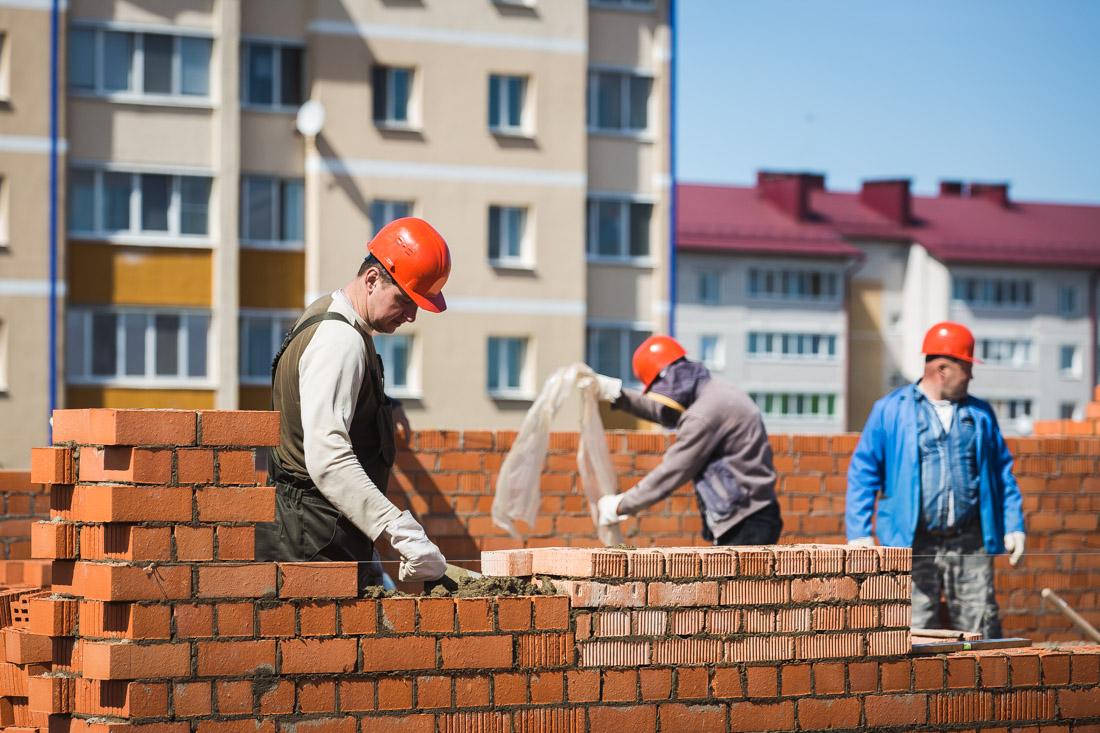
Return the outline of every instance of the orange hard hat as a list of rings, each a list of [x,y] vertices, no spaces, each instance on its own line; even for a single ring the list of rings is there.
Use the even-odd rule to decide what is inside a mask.
[[[973,363],[983,363],[974,357],[975,340],[973,334],[966,326],[956,322],[945,321],[936,324],[929,329],[924,338],[922,349],[922,354],[934,356],[945,356]]]
[[[644,386],[647,392],[653,383],[665,368],[686,355],[684,348],[673,338],[661,335],[654,335],[643,341],[633,354],[632,365],[634,373]]]
[[[390,274],[396,283],[420,308],[437,313],[446,310],[446,303],[441,291],[450,274],[451,264],[449,249],[442,235],[425,220],[414,217],[403,217],[386,224],[368,243],[368,252],[375,256]]]

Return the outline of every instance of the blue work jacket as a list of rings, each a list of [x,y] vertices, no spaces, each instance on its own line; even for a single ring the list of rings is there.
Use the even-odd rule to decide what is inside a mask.
[[[877,401],[872,409],[849,466],[846,502],[846,530],[849,540],[870,536],[872,514],[878,501],[875,535],[883,546],[911,547],[921,511],[921,482],[918,443],[916,384],[910,384],[899,388]],[[980,477],[980,514],[985,550],[992,554],[1004,553],[1003,538],[1006,532],[1024,532],[1021,494],[1012,472],[1013,458],[1006,445],[993,410],[985,401],[968,395],[965,402],[975,419],[977,434],[977,464]]]

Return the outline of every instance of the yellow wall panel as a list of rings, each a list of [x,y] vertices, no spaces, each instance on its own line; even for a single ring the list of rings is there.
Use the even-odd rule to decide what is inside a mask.
[[[238,409],[245,410],[271,410],[271,395],[269,387],[239,387],[239,404]]]
[[[300,310],[304,307],[305,291],[304,253],[264,250],[241,250],[239,280],[240,308],[279,308]]]
[[[210,390],[158,389],[139,389],[87,386],[71,386],[66,389],[66,408],[92,408],[96,407],[117,408],[205,409],[215,409],[215,393]]]
[[[212,304],[212,253],[208,250],[138,247],[70,242],[67,254],[67,278],[69,303],[80,304],[157,305],[208,307]]]

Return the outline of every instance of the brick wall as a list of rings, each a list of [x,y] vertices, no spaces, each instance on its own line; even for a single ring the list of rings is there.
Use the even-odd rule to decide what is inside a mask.
[[[44,487],[31,482],[30,473],[25,471],[0,471],[0,560],[9,559],[24,559],[30,557],[30,526],[33,521],[48,514],[48,496],[44,492]]]
[[[997,558],[997,587],[1006,633],[1041,640],[1080,639],[1068,621],[1053,608],[1044,608],[1038,592],[1049,585],[1095,625],[1100,625],[1100,533],[1100,437],[1008,439],[1009,446],[1016,458],[1016,474],[1021,487],[1028,532],[1028,552],[1019,566],[1011,569],[1005,558]],[[597,546],[592,522],[578,484],[576,464],[577,433],[552,434],[545,473],[541,479],[542,507],[539,520],[521,544],[491,524],[490,510],[495,476],[514,438],[514,432],[457,432],[421,431],[415,435],[411,448],[400,453],[390,487],[390,498],[417,514],[449,559],[477,559],[481,550],[562,545]],[[844,543],[843,516],[847,466],[859,436],[778,436],[771,436],[779,478],[778,491],[785,524],[781,543]],[[690,487],[686,486],[623,525],[626,542],[640,547],[702,545],[701,522]],[[609,432],[608,440],[622,490],[630,487],[658,463],[670,439],[655,433]]]
[[[0,663],[0,727],[23,733],[199,733],[429,731],[442,733],[617,730],[692,731],[999,728],[1040,725],[1082,730],[1100,726],[1100,647],[909,657],[906,630],[910,557],[906,549],[795,545],[770,549],[677,548],[630,551],[551,549],[490,552],[481,564],[490,574],[550,577],[566,594],[504,597],[367,599],[357,597],[354,563],[252,563],[253,524],[273,515],[272,489],[256,485],[252,449],[272,440],[276,425],[270,413],[103,411],[60,412],[54,423],[64,445],[35,451],[34,480],[50,485],[51,520],[33,525],[33,554],[53,561],[34,586],[0,590],[3,659]]]

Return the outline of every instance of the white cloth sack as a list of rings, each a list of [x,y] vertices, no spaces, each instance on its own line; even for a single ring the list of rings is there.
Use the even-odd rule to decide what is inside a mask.
[[[540,479],[548,447],[551,422],[570,394],[577,392],[581,399],[580,437],[577,460],[582,486],[588,502],[591,517],[599,539],[605,546],[622,543],[622,535],[618,525],[598,527],[597,502],[601,496],[617,493],[617,483],[599,413],[597,384],[594,371],[582,362],[558,369],[551,375],[525,417],[512,447],[503,462],[498,477],[491,512],[494,524],[509,532],[513,538],[523,539],[515,524],[515,520],[522,520],[530,527],[535,526],[541,501]]]

